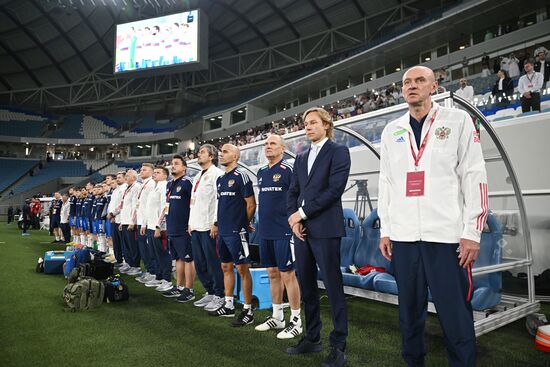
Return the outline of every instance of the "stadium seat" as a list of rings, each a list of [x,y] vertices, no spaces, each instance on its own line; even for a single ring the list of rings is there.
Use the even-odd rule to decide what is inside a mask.
[[[484,266],[501,264],[501,253],[502,227],[496,216],[490,212],[488,215],[485,229],[482,234],[480,242],[480,252],[474,264],[474,268],[478,268]],[[474,284],[474,292],[472,298],[472,307],[476,310],[482,310],[492,308],[500,303],[502,283],[502,274],[500,273],[493,273],[476,276],[473,278]]]
[[[487,218],[486,229],[483,231],[480,242],[480,251],[477,259],[474,264],[474,268],[478,268],[484,266],[500,264],[501,260],[501,249],[502,229],[497,217],[490,212]],[[499,304],[501,296],[502,278],[501,273],[493,273],[474,277],[474,292],[472,296],[472,308],[479,311],[491,308]],[[397,295],[398,291],[394,276],[390,273],[382,273],[375,276],[373,282],[375,291]],[[427,300],[431,300],[431,295],[429,292]]]
[[[383,257],[379,249],[380,233],[379,219],[375,208],[364,221],[362,225],[362,237],[354,252],[353,263],[358,269],[367,265],[371,266],[382,267],[387,271],[391,271],[391,263]],[[366,275],[352,274],[348,268],[343,274],[343,281],[344,285],[349,286],[372,290],[374,286],[373,282],[376,277],[384,273],[374,271]]]
[[[347,269],[352,263],[355,251],[357,246],[361,239],[361,231],[360,222],[354,210],[346,207],[343,211],[344,213],[344,221],[346,233],[345,237],[342,237],[340,251],[341,267]]]
[[[520,113],[514,117],[516,117],[516,118],[532,115],[541,113],[538,111],[531,111],[527,112]]]

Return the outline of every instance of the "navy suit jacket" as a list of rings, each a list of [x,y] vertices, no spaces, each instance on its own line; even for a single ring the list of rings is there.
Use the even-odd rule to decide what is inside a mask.
[[[308,219],[304,222],[307,235],[314,238],[330,238],[341,237],[345,235],[344,221],[341,197],[345,189],[351,166],[350,154],[347,147],[336,143],[329,139],[324,144],[316,158],[309,175],[307,171],[307,163],[310,150],[297,155],[294,165],[291,183],[288,194],[287,207],[288,216],[294,213],[301,207]]]

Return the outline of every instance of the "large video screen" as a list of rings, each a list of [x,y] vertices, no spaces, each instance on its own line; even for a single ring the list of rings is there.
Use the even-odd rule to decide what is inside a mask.
[[[207,45],[200,43],[208,40],[207,35],[201,34],[203,29],[207,30],[204,20],[199,10],[193,10],[181,13],[116,25],[116,36],[114,70],[115,74],[137,71],[146,71],[162,69],[165,71],[171,67],[195,64],[202,64],[203,69],[206,56]]]

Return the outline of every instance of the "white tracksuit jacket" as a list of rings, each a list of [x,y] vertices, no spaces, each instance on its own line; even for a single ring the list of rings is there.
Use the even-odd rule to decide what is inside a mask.
[[[437,111],[423,155],[419,163],[418,171],[425,171],[424,196],[406,197],[406,182],[407,172],[415,171],[414,159],[411,152],[410,140],[417,155],[418,152],[408,113],[388,124],[382,132],[380,152],[381,152],[378,206],[381,228],[381,237],[390,237],[391,240],[408,242],[421,241],[447,243],[457,243],[463,238],[479,242],[488,212],[488,191],[485,164],[478,135],[471,117],[462,110],[446,108],[433,103],[433,107],[426,118],[422,128],[422,142],[429,127],[432,116]]]

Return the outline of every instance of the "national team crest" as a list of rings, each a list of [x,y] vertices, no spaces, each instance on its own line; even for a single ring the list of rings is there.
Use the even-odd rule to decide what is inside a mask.
[[[235,181],[234,179],[230,179],[228,182],[228,187],[232,187],[234,185]]]
[[[281,176],[281,174],[277,174],[279,173],[273,175],[273,182],[278,182],[280,180]]]
[[[177,192],[179,193],[181,190],[181,186],[177,186],[176,191]]]
[[[446,140],[449,136],[451,132],[451,129],[446,127],[440,127],[435,130],[435,135],[438,139],[442,140]]]

